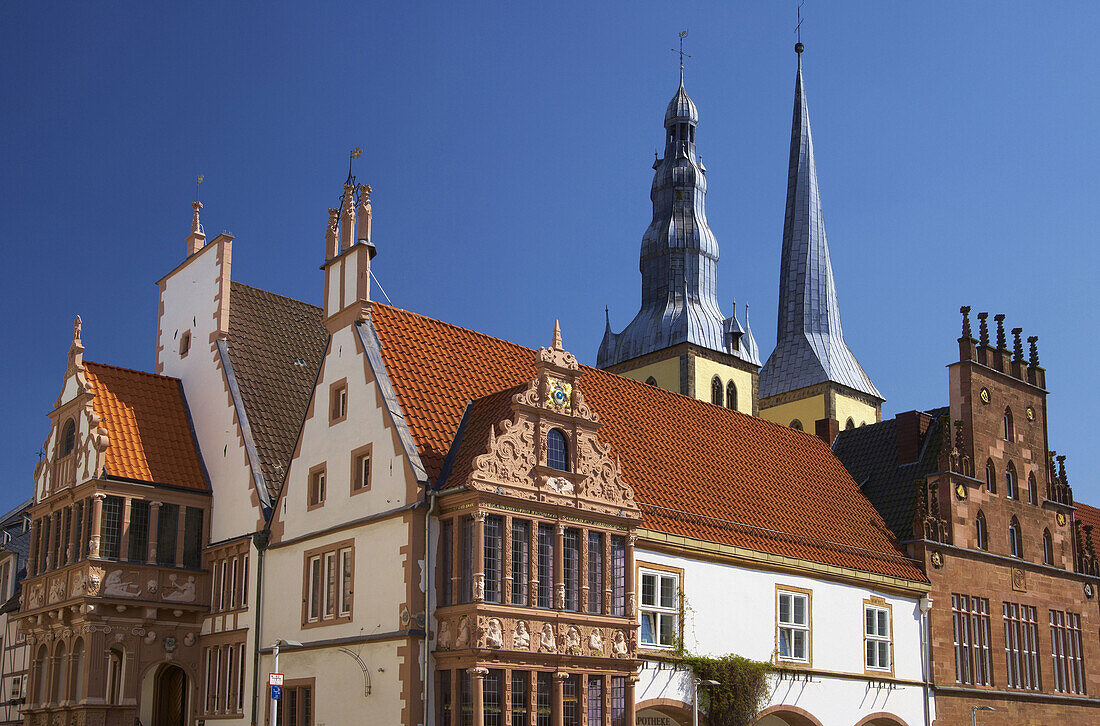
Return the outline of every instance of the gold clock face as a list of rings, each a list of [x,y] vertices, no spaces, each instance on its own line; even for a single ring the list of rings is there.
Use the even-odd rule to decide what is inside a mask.
[[[990,391],[986,388],[981,388],[979,396],[983,404],[988,404],[991,399]]]
[[[547,405],[562,406],[567,406],[571,399],[571,384],[561,380],[551,379]]]
[[[1028,421],[1034,421],[1036,416],[1035,411],[1031,406],[1026,409],[1026,417]]]
[[[1060,526],[1064,526],[1066,523],[1066,517],[1064,513],[1060,512],[1056,516],[1057,521]]]
[[[964,484],[958,483],[955,488],[956,496],[961,500],[966,499],[967,494],[967,490]]]

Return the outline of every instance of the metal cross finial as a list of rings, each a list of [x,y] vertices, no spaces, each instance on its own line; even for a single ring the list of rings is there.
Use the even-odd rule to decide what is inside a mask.
[[[683,43],[684,39],[688,34],[688,30],[684,29],[679,34],[679,50],[675,49],[670,49],[674,52],[678,52],[680,57],[680,65],[681,83],[683,79],[684,64],[683,60],[685,56],[691,58],[691,54],[685,54],[683,48]]]
[[[797,17],[798,21],[796,27],[796,53],[802,54],[801,53],[804,47],[801,41],[801,36],[800,32],[803,21],[804,20],[801,15],[801,9],[804,4],[805,6],[805,0],[802,0],[797,9]]]

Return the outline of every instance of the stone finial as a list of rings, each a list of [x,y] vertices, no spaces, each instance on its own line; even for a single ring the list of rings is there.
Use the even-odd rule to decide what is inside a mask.
[[[337,239],[338,231],[338,218],[339,210],[335,208],[328,208],[329,217],[325,233],[326,245],[326,261],[338,255],[338,245]]]
[[[963,316],[962,331],[962,337],[966,339],[972,339],[972,330],[969,315],[971,308],[970,306],[960,306],[960,312]]]
[[[85,349],[82,343],[81,337],[82,333],[82,319],[78,314],[74,320],[73,333],[73,338],[69,352],[69,359],[68,363],[70,372],[75,371],[84,371],[82,355]]]
[[[200,210],[203,209],[203,204],[197,200],[191,203],[193,210],[193,217],[192,221],[191,232],[200,234],[204,234],[200,221]]]
[[[980,346],[988,347],[990,343],[988,325],[988,312],[979,312],[977,316],[979,320],[979,324]]]
[[[359,228],[358,241],[366,241],[369,245],[371,238],[372,205],[370,198],[373,189],[368,185],[358,185],[359,202],[358,206]]]
[[[1029,366],[1034,368],[1039,366],[1039,359],[1037,346],[1038,336],[1029,336],[1027,340],[1029,344]]]
[[[82,320],[78,314],[74,321],[73,345],[79,345],[81,342]]]
[[[1004,321],[1006,316],[1003,314],[997,314],[993,317],[997,324],[997,350],[1007,350],[1007,345],[1004,327]]]
[[[1023,362],[1023,349],[1021,337],[1023,329],[1019,327],[1016,327],[1011,330],[1014,339],[1013,358],[1013,362]]]
[[[560,322],[556,319],[554,330],[552,344],[552,348],[555,350],[563,350],[560,327]]]
[[[1068,485],[1068,479],[1065,465],[1066,455],[1056,455],[1056,459],[1058,463],[1058,479],[1062,485]]]

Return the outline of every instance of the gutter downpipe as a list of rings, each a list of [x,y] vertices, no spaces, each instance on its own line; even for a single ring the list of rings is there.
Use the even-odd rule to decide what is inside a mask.
[[[928,620],[929,614],[932,604],[932,598],[926,595],[919,600],[919,606],[921,614],[921,633],[922,659],[922,679],[924,722],[925,726],[931,726],[929,694],[930,672],[930,646],[928,638],[929,625]]]
[[[254,620],[254,659],[252,716],[251,721],[252,726],[256,726],[258,722],[257,716],[260,699],[259,686],[259,674],[261,658],[261,635],[260,631],[261,627],[264,559],[270,535],[266,527],[262,530],[253,534],[253,542],[258,552],[257,565],[257,583],[255,589],[255,604],[256,612]]]
[[[425,598],[425,617],[422,665],[422,704],[423,724],[429,724],[429,684],[428,680],[429,672],[428,664],[429,656],[429,645],[431,637],[431,612],[430,603],[432,572],[431,559],[430,555],[432,550],[430,542],[430,523],[436,502],[436,492],[429,486],[426,494],[427,506],[424,528],[425,540],[425,561],[424,576]]]

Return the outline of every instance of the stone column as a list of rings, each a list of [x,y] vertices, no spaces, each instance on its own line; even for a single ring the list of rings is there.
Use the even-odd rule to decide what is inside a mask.
[[[70,515],[69,534],[68,563],[75,563],[79,558],[80,547],[77,534],[78,526],[78,513],[76,505],[72,504],[68,507]]]
[[[553,590],[555,602],[554,604],[557,609],[564,609],[565,605],[564,560],[564,536],[565,524],[562,522],[557,522],[555,529],[554,586]]]
[[[55,551],[52,545],[52,541],[57,534],[57,528],[55,512],[52,512],[45,516],[49,521],[49,527],[44,529],[44,533],[42,545],[45,549],[45,556],[44,571],[51,571],[55,566]]]
[[[472,575],[473,579],[473,601],[480,602],[484,599],[485,578],[484,557],[484,536],[486,511],[480,510],[474,514],[474,538]],[[481,723],[475,720],[475,724]]]
[[[156,564],[157,556],[157,547],[159,532],[159,512],[163,502],[154,501],[150,503],[149,526],[149,542],[147,563],[152,565]]]
[[[468,668],[467,673],[471,676],[472,686],[473,726],[484,726],[484,678],[488,673],[488,669],[481,667]],[[458,704],[460,709],[462,704]]]
[[[453,517],[452,522],[451,551],[451,573],[444,573],[450,576],[451,582],[451,606],[460,602],[462,598],[461,585],[461,572],[462,568],[461,547],[463,517]]]
[[[129,533],[130,527],[131,505],[132,499],[126,496],[123,500],[122,518],[119,537],[120,538],[119,555],[121,560],[129,560]]]
[[[580,570],[579,574],[580,582],[580,591],[578,607],[578,612],[589,612],[588,606],[590,589],[589,584],[589,539],[588,530],[581,529],[579,534],[580,540],[579,544],[580,550]]]
[[[501,603],[505,604],[511,604],[512,598],[513,569],[514,565],[512,558],[512,517],[508,516],[503,519],[502,554],[502,562],[503,578]],[[505,692],[509,692],[506,686]]]
[[[639,678],[636,674],[632,674],[626,678],[625,707],[626,705],[625,722],[628,724],[636,724],[636,703],[635,698],[636,684]]]
[[[565,672],[556,672],[553,681],[552,706],[552,722],[553,726],[564,726],[564,704],[563,691],[564,681],[569,677],[569,673]]]
[[[32,521],[31,526],[31,531],[30,546],[27,563],[27,578],[38,574],[38,565],[39,544],[38,540],[41,528],[40,519]]]
[[[89,549],[89,558],[100,558],[100,547],[102,520],[102,514],[103,502],[106,498],[106,494],[102,492],[97,492],[92,495],[93,512],[92,517],[92,527],[89,533],[90,548]]]
[[[637,602],[636,591],[635,552],[636,534],[632,533],[627,536],[626,559],[625,586],[626,596],[626,616],[632,619],[635,618]]]

